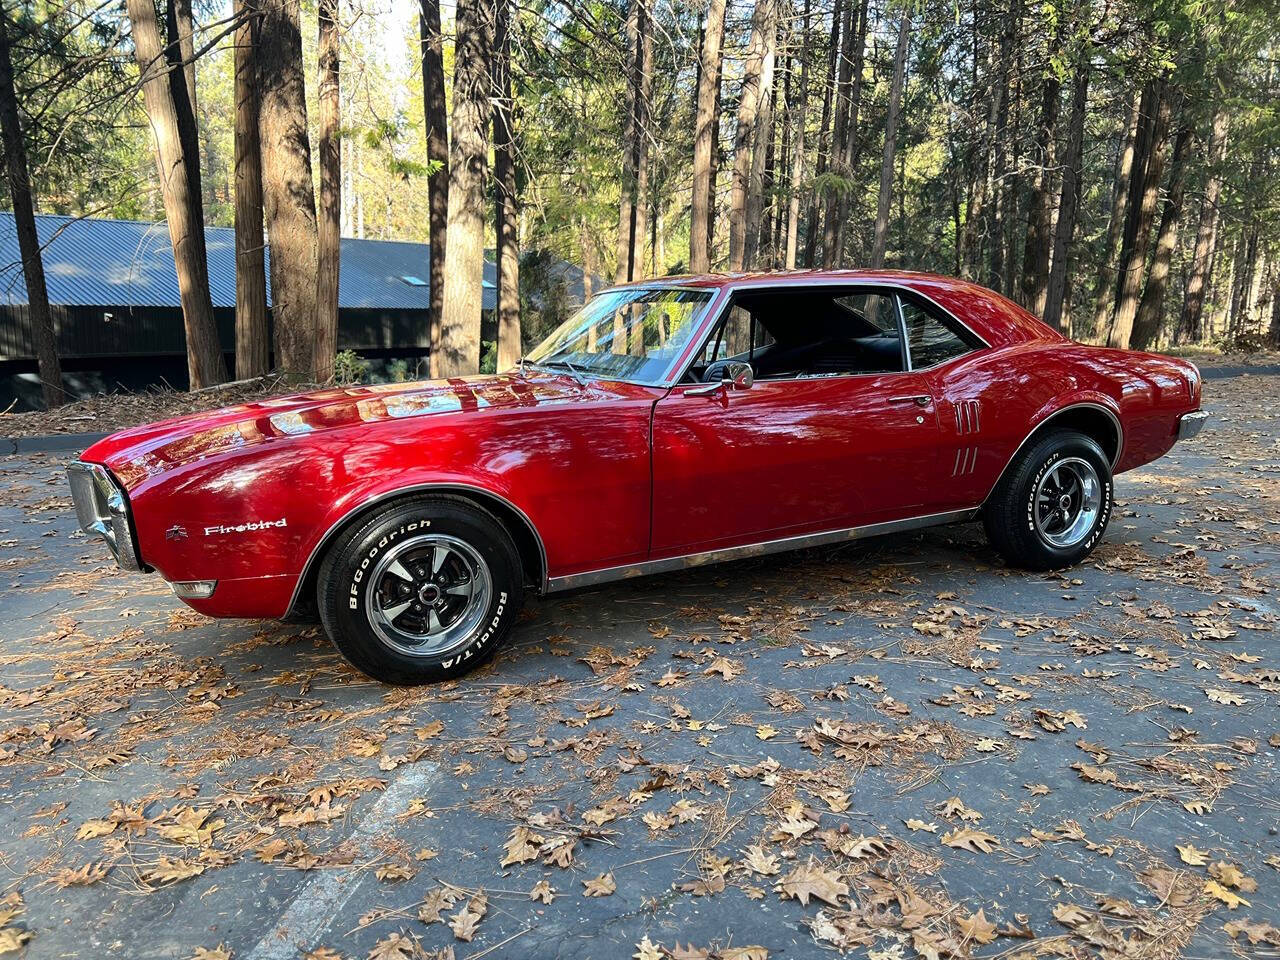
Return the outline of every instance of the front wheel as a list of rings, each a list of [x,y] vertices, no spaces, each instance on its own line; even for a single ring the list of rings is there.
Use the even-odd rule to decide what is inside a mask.
[[[1113,506],[1113,486],[1109,460],[1095,440],[1075,431],[1060,430],[1048,433],[1019,454],[1002,477],[984,509],[984,522],[990,542],[1010,564],[1034,570],[1057,569],[1074,565],[1086,557],[1102,539]]]
[[[348,662],[375,679],[400,686],[441,681],[464,673],[484,662],[507,639],[522,601],[522,572],[517,549],[502,525],[490,513],[460,498],[439,497],[402,501],[351,527],[331,548],[318,574],[317,601],[325,631]]]

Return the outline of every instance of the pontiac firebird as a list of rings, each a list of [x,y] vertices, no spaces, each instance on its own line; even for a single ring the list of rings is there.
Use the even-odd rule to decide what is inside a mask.
[[[1112,476],[1154,460],[1203,426],[1200,372],[1186,360],[1073,343],[1004,297],[968,282],[918,273],[851,271],[671,278],[610,289],[595,297],[511,370],[497,375],[329,389],[190,415],[117,433],[91,446],[68,472],[80,525],[105,539],[121,568],[159,573],[188,605],[212,617],[299,618],[317,615],[340,652],[361,671],[388,683],[413,684],[456,676],[484,661],[510,633],[525,591],[552,592],[700,564],[981,518],[993,547],[1012,565],[1039,570],[1072,566],[1102,539],[1112,510]]]

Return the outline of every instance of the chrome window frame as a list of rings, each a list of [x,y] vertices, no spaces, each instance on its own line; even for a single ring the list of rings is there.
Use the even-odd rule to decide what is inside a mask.
[[[720,287],[720,293],[711,304],[717,308],[706,327],[697,337],[695,346],[678,370],[668,371],[667,385],[673,387],[699,385],[682,383],[682,379],[732,305],[733,296],[739,292],[797,288],[844,287],[859,290],[891,291],[894,295],[895,308],[899,315],[899,331],[906,345],[905,323],[902,316],[900,298],[904,294],[919,298],[969,333],[980,345],[961,355],[924,368],[916,368],[911,366],[909,344],[906,348],[907,370],[838,374],[758,380],[762,383],[785,383],[873,376],[892,376],[929,371],[984,350],[992,350],[992,345],[968,324],[931,297],[906,284],[871,280],[867,281],[831,277],[814,280],[782,279],[775,281],[728,282]]]
[[[900,291],[894,295],[898,306],[901,326],[908,357],[908,367],[911,372],[930,371],[985,349],[991,349],[991,345],[964,322],[930,298],[916,291],[909,291],[941,312],[944,317],[955,322],[979,342],[981,346],[971,347],[963,353],[940,361],[926,367],[915,367],[911,360],[909,338],[905,324],[905,315],[902,310],[903,297]]]

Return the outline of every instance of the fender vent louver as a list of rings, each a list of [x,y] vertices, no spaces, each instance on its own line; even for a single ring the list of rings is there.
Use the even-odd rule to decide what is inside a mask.
[[[980,432],[980,401],[975,399],[958,401],[954,409],[956,420],[956,427],[958,435],[966,435]]]
[[[978,446],[959,448],[956,453],[952,476],[957,477],[972,474],[975,470],[978,457]]]

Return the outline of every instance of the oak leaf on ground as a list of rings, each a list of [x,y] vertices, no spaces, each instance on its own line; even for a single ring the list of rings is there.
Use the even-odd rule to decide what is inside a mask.
[[[849,886],[833,871],[826,870],[815,858],[811,857],[804,864],[800,864],[778,882],[777,888],[783,898],[794,898],[799,900],[803,906],[807,906],[810,898],[814,897],[834,906],[841,906],[840,899],[849,897]]]

